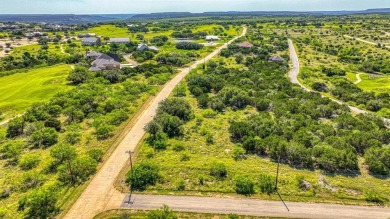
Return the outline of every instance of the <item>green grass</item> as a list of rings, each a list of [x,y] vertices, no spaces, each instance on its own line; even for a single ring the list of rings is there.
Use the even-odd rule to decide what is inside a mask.
[[[95,216],[93,219],[117,219],[124,218],[121,216],[126,215],[130,215],[132,219],[142,219],[147,218],[147,215],[148,211],[134,210],[127,210],[123,209],[119,210],[120,209],[116,210],[112,210],[101,213]],[[229,219],[228,215],[220,214],[197,213],[181,212],[176,212],[176,215],[181,219],[183,218],[188,219]],[[271,217],[247,216],[237,215],[239,219],[253,219],[258,218],[256,219],[265,218],[277,218],[275,217]]]
[[[356,85],[366,91],[372,91],[377,93],[384,92],[389,92],[390,90],[390,76],[386,75],[375,75],[371,76],[368,74],[362,74],[360,76],[362,80],[363,81]]]
[[[19,47],[16,47],[12,50],[11,55],[18,57],[20,57],[26,52],[28,52],[33,55],[36,55],[41,48],[42,46],[38,44],[32,44],[30,45],[23,46]],[[49,53],[53,53],[59,55],[65,55],[61,52],[60,48],[60,44],[48,43],[49,47],[48,51]]]
[[[71,70],[70,65],[58,65],[56,66],[35,69],[24,73],[18,73],[13,75],[0,78],[0,100],[0,110],[6,114],[20,114],[34,103],[39,102],[44,102],[57,93],[72,88],[67,85],[66,78]]]
[[[196,118],[184,125],[185,134],[182,139],[169,139],[168,149],[155,152],[145,140],[140,146],[137,162],[149,160],[159,165],[162,178],[155,186],[151,186],[143,193],[152,194],[218,196],[236,196],[234,188],[234,177],[239,176],[245,176],[254,180],[257,184],[260,174],[268,174],[275,177],[277,164],[269,159],[250,154],[245,160],[234,161],[231,152],[235,145],[230,139],[229,128],[229,121],[236,121],[256,113],[256,109],[250,107],[240,111],[233,111],[229,110],[222,114],[218,114],[214,117],[210,118],[204,114],[204,110],[198,108],[196,99],[190,96],[188,90],[186,99],[190,102]],[[390,197],[390,179],[377,178],[369,174],[363,163],[363,159],[359,157],[359,166],[362,173],[338,174],[331,174],[318,170],[295,168],[288,165],[280,165],[280,192],[286,200],[292,201],[315,202],[361,204],[370,204],[365,201],[365,192],[371,189],[376,190],[385,197]],[[221,180],[209,175],[212,162],[224,162],[228,169],[228,176]],[[313,186],[309,191],[302,191],[298,186],[297,176],[302,177]],[[275,200],[279,198],[275,195],[268,196],[260,193],[260,189],[256,186],[256,194],[252,198]],[[319,179],[322,174],[329,184],[337,188],[335,192],[323,187],[319,183]],[[180,152],[173,150],[174,145],[182,141],[185,145],[185,150]],[[205,133],[212,133],[215,143],[207,144]],[[177,191],[178,182],[185,180],[185,191]],[[183,155],[189,156],[189,161],[180,161]],[[204,184],[200,183],[199,178],[204,178]]]
[[[130,35],[130,34],[127,28],[121,28],[117,27],[114,25],[102,25],[100,26],[91,28],[84,31],[77,32],[76,35],[80,34],[81,33],[94,33],[98,36],[111,37],[129,37]]]

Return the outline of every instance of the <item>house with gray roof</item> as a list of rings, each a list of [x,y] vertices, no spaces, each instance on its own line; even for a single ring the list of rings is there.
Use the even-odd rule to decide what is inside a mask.
[[[110,38],[110,43],[123,44],[129,43],[130,41],[130,39],[128,38]]]
[[[272,57],[268,60],[271,62],[284,62],[285,61],[282,57],[278,56],[274,56],[276,57]]]
[[[137,48],[137,50],[144,51],[144,50],[148,50],[159,51],[159,49],[157,47],[153,46],[148,46],[147,44],[141,43],[143,44],[139,44]]]
[[[95,51],[90,51],[88,52],[87,53],[86,58],[89,59],[96,59],[102,55],[103,54]]]
[[[96,60],[91,63],[91,68],[88,70],[93,71],[98,71],[107,70],[120,69],[120,63],[116,61],[115,60],[114,58],[109,56],[110,55],[102,54],[96,59]]]
[[[83,38],[82,41],[82,45],[85,46],[89,46],[100,45],[101,43],[101,42],[100,38],[94,37],[90,37],[92,38]]]

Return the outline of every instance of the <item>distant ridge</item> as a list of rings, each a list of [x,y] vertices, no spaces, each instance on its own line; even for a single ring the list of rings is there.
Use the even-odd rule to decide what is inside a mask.
[[[208,16],[265,16],[302,15],[342,15],[365,14],[390,14],[390,8],[381,8],[377,9],[371,9],[356,11],[238,11],[194,13],[188,12],[168,12],[144,14],[88,14],[84,15],[64,14],[8,14],[0,14],[0,22],[18,22],[37,23],[44,22],[48,23],[71,24],[79,24],[94,23],[115,21],[130,20],[158,19],[169,18],[195,17]]]
[[[371,9],[356,11],[238,11],[216,12],[192,13],[188,12],[160,13],[142,14],[138,14],[131,17],[132,20],[145,19],[151,19],[172,18],[189,17],[212,16],[256,16],[269,15],[267,16],[273,15],[277,16],[290,15],[341,15],[364,14],[385,14],[390,13],[390,8],[384,8],[380,9]]]
[[[123,20],[131,18],[134,14],[109,14],[89,15],[85,15],[63,14],[0,14],[0,22],[15,22],[38,23],[42,23],[40,22],[59,24],[81,24],[92,23],[107,22],[112,21]]]

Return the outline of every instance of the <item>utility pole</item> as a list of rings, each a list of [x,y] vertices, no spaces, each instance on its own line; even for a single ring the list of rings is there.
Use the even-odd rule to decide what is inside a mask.
[[[130,150],[125,152],[128,154],[129,154],[129,158],[130,164],[131,172],[133,175],[133,168],[132,155],[135,153]],[[130,192],[128,202],[128,204],[132,204],[131,200],[133,189],[132,190],[132,186],[130,183]]]

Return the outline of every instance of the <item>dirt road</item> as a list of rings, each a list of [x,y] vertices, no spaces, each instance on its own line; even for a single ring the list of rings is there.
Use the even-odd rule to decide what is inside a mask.
[[[293,43],[292,40],[288,39],[289,48],[290,52],[290,58],[292,63],[292,67],[288,75],[292,83],[299,85],[303,89],[309,92],[312,92],[312,90],[306,87],[302,84],[300,83],[298,79],[298,75],[300,70],[300,66],[299,59],[297,54]],[[366,111],[353,106],[348,106],[353,113],[358,114],[365,114],[370,113]],[[341,105],[346,104],[341,101],[337,100],[331,98],[332,101],[336,102]],[[385,118],[381,118],[387,123],[388,123],[390,122],[390,120]]]
[[[108,209],[117,208],[120,206],[124,196],[115,190],[113,185],[123,166],[128,165],[129,155],[125,152],[129,150],[134,151],[137,145],[142,139],[145,133],[143,129],[145,125],[151,121],[156,114],[156,110],[160,102],[168,97],[178,83],[189,73],[190,69],[195,68],[200,64],[214,57],[219,53],[220,49],[225,48],[236,39],[239,37],[237,37],[220,47],[203,59],[199,60],[189,67],[181,70],[179,74],[166,84],[162,90],[158,94],[153,101],[139,117],[137,121],[102,167],[94,177],[73,206],[67,213],[64,218],[79,219],[89,219],[96,215],[96,214]],[[244,28],[242,35],[246,35],[246,28]]]
[[[166,204],[171,208],[176,211],[203,213],[228,214],[232,213],[244,215],[297,218],[309,218],[314,219],[318,218],[325,219],[343,218],[360,219],[384,219],[390,217],[390,209],[381,207],[352,206],[331,204],[317,204],[311,203],[289,202],[286,203],[290,210],[289,212],[280,201],[267,201],[243,198],[244,199],[232,198],[195,197],[187,196],[168,196],[146,195],[133,195],[134,204],[130,205],[124,203],[121,208],[127,208],[145,210],[157,209]]]
[[[372,45],[376,46],[379,44],[374,42],[369,41],[359,38],[354,37],[347,35],[345,35],[343,36],[350,39],[354,39],[361,42]],[[385,46],[386,48],[390,48],[390,46]]]
[[[361,81],[362,83],[362,80],[360,76],[363,74],[361,73],[357,74],[356,75],[357,81],[354,82],[355,85],[360,83]]]

